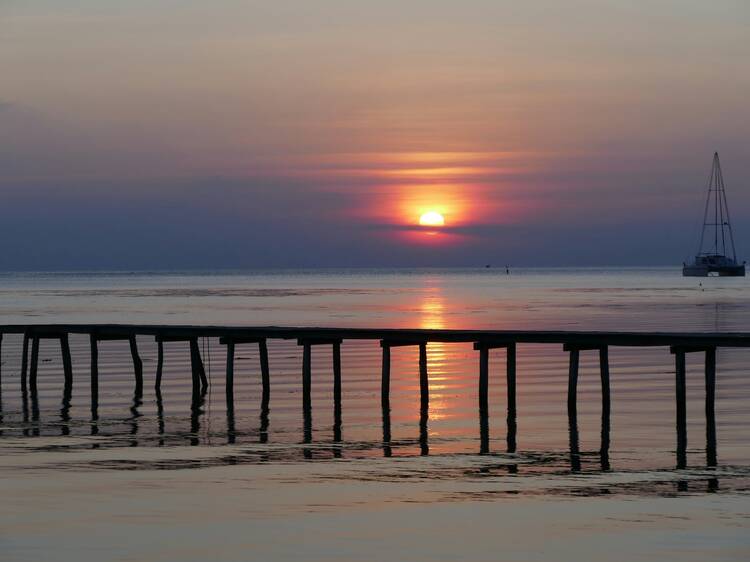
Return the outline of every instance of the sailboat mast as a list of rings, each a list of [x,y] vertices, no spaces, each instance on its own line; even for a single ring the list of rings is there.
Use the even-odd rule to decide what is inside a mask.
[[[708,212],[709,212],[712,187],[712,183],[714,178],[715,158],[712,166],[711,171],[709,176],[707,196],[704,211],[703,224],[701,230],[701,235],[698,250],[696,255],[701,255],[703,252],[704,241],[706,232],[706,228],[708,225]]]
[[[716,172],[717,162],[719,158],[719,153],[714,151],[714,163],[712,167],[714,174],[714,181],[712,182],[714,187],[714,255],[719,254],[719,196],[718,192],[719,188],[719,176]],[[721,230],[724,230],[723,226]]]
[[[717,167],[717,171],[718,183],[720,187],[720,193],[718,194],[721,198],[720,205],[723,209],[722,216],[722,239],[725,254],[726,254],[724,225],[726,225],[729,236],[733,259],[736,261],[736,251],[734,243],[733,234],[726,195],[725,187],[718,154],[717,152],[715,156]]]

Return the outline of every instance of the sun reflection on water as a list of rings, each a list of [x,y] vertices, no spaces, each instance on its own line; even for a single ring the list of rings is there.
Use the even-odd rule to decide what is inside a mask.
[[[445,417],[447,405],[445,399],[446,392],[452,385],[448,377],[448,372],[446,368],[446,361],[448,357],[447,344],[440,342],[430,342],[427,347],[427,359],[430,396],[430,407],[429,414],[431,420],[439,420]],[[444,329],[446,325],[446,303],[440,284],[430,283],[424,292],[420,306],[420,327],[424,329]]]

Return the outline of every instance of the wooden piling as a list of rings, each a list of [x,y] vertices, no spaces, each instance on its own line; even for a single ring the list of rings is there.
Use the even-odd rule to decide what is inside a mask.
[[[143,365],[138,352],[136,336],[133,334],[128,337],[131,354],[134,366],[135,382],[136,382],[135,389],[136,395],[142,395],[143,389]]]
[[[568,400],[567,404],[569,416],[577,416],[577,389],[579,365],[579,348],[571,348],[569,352],[570,353],[569,366],[568,395]]]
[[[686,418],[686,375],[685,350],[675,350],[676,396],[676,420],[677,442],[677,468],[686,468],[687,431]]]
[[[261,373],[262,389],[262,401],[261,408],[267,410],[268,408],[270,397],[270,377],[269,360],[266,339],[264,338],[258,341],[259,349]]]
[[[311,412],[311,344],[307,342],[303,344],[303,365],[302,369],[303,397],[303,407],[304,413]]]
[[[479,375],[479,390],[478,388],[479,404],[480,420],[488,416],[488,394],[489,348],[483,347],[479,349],[480,356]]]
[[[39,336],[33,334],[32,339],[31,364],[30,367],[29,380],[30,386],[32,393],[36,393],[37,383],[38,361],[39,349],[39,345],[40,341]]]
[[[602,400],[601,423],[600,458],[601,466],[602,470],[606,471],[610,469],[609,459],[610,437],[610,410],[611,406],[610,389],[610,378],[608,352],[608,346],[603,346],[599,351]]]
[[[607,421],[607,425],[609,425],[611,400],[610,393],[610,378],[608,352],[608,346],[604,346],[599,349],[600,369],[602,400],[602,419]]]
[[[706,438],[707,466],[715,466],[717,463],[716,440],[715,407],[716,358],[716,349],[712,347],[705,350],[705,404],[706,426]]]
[[[341,343],[336,341],[333,345],[332,352],[334,384],[333,388],[334,406],[334,441],[340,441],[341,437],[342,411],[342,391],[341,368]]]
[[[91,402],[92,417],[95,419],[97,414],[98,406],[98,384],[99,380],[98,363],[98,341],[96,335],[92,333],[90,336],[90,380]]]
[[[419,346],[419,363],[420,385],[420,389],[421,409],[426,411],[429,407],[429,381],[427,367],[427,360],[426,343],[421,343]]]
[[[191,368],[200,385],[201,392],[205,392],[208,387],[208,383],[203,362],[198,344],[197,337],[190,339],[191,361]]]
[[[303,443],[312,443],[312,419],[311,396],[311,344],[308,342],[303,342],[303,367],[302,372],[303,394]],[[312,451],[309,449],[303,449],[303,455],[307,458],[312,458]]]
[[[479,381],[479,408],[480,430],[480,454],[487,454],[490,452],[489,441],[489,422],[488,417],[489,411],[488,400],[489,356],[489,349],[486,347],[479,348],[480,356]]]
[[[334,382],[333,391],[334,403],[340,410],[341,404],[342,385],[341,376],[341,354],[340,350],[341,344],[337,342],[333,344],[332,354]]]
[[[507,433],[506,440],[508,453],[516,453],[516,436],[517,428],[516,419],[517,415],[516,410],[516,343],[508,343],[506,347],[506,368],[507,390]]]
[[[66,389],[68,387],[72,387],[73,376],[71,355],[68,334],[64,334],[60,336],[60,341],[63,364]]]
[[[234,362],[235,346],[234,341],[227,341],[226,376],[225,384],[227,407],[228,409],[233,403],[234,368]]]
[[[157,342],[157,367],[155,377],[155,390],[159,391],[161,389],[161,385],[163,372],[164,352],[163,347],[163,343],[160,339]]]
[[[29,340],[29,336],[28,331],[24,331],[23,338],[22,352],[21,373],[21,385],[24,390],[26,387],[27,380],[28,362]]]
[[[390,346],[384,344],[384,342],[381,342],[382,350],[382,362],[381,385],[381,404],[383,411],[390,411]]]
[[[190,338],[189,342],[191,363],[192,393],[194,402],[201,392],[201,382],[198,368],[198,364],[200,360],[199,355],[199,351],[197,342],[197,338]]]
[[[474,343],[474,349],[480,352],[479,400],[480,418],[480,437],[482,444],[482,451],[488,449],[489,437],[489,424],[488,419],[489,405],[488,390],[489,368],[489,350],[501,348],[506,349],[507,417],[507,432],[506,437],[507,451],[513,454],[516,450],[516,434],[517,430],[516,421],[516,343],[507,341],[481,341]]]

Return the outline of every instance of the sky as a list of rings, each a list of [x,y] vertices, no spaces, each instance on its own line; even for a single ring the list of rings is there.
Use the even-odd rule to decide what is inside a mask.
[[[488,0],[275,1],[193,0],[0,0],[0,270],[177,269],[278,267],[678,265],[695,253],[713,151],[720,152],[739,258],[750,258],[750,9],[746,0],[518,1]],[[418,225],[421,214],[439,212],[446,223],[438,228]]]

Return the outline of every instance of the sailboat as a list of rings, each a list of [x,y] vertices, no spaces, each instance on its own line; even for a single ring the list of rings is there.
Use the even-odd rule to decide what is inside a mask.
[[[738,265],[729,214],[718,152],[715,152],[710,176],[699,248],[692,265],[683,263],[683,276],[706,277],[710,275],[721,276],[745,276],[745,262]],[[727,249],[731,249],[731,257],[727,254]]]

